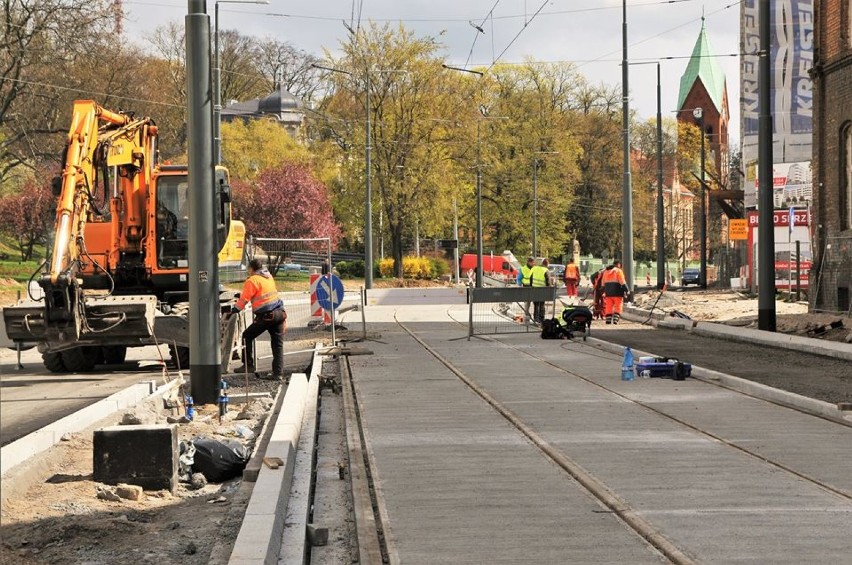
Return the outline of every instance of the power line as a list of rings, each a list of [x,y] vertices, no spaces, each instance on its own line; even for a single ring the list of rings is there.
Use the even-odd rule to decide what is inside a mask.
[[[140,98],[119,95],[112,93],[99,92],[76,87],[67,87],[49,83],[4,77],[0,77],[0,80],[8,81],[60,90],[75,92],[105,97],[109,97],[122,100],[127,100],[177,108],[185,108],[185,106],[169,103]]]

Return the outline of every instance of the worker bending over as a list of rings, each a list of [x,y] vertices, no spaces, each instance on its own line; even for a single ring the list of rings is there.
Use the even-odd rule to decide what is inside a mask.
[[[606,324],[618,324],[621,316],[624,298],[629,295],[629,289],[626,283],[625,276],[621,268],[621,262],[617,260],[613,264],[606,267],[601,277],[604,295],[604,315]]]

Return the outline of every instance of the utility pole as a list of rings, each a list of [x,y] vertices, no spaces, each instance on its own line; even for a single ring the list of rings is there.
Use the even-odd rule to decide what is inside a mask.
[[[701,107],[693,109],[693,116],[698,120],[701,133],[700,176],[701,191],[700,220],[700,285],[702,289],[707,289],[707,248],[706,244],[707,238],[707,221],[705,175],[706,162],[705,139],[705,132],[703,110]]]
[[[533,211],[532,234],[532,256],[536,258],[538,257],[537,250],[537,206],[538,202],[537,195],[537,173],[538,159],[534,157],[533,164]]]
[[[630,155],[629,124],[629,75],[628,52],[627,1],[623,0],[623,38],[622,82],[623,116],[623,189],[622,224],[622,259],[627,286],[630,292],[634,292],[633,257],[633,247],[632,230],[633,226],[632,209],[632,189]]]
[[[662,289],[665,283],[665,253],[663,187],[663,162],[662,151],[663,147],[662,130],[661,93],[661,74],[660,63],[658,60],[657,65],[657,133],[657,202],[656,209],[657,231],[657,288]]]
[[[188,13],[185,18],[186,40],[188,143],[188,169],[189,197],[191,213],[189,219],[188,277],[190,310],[189,320],[190,338],[190,376],[192,393],[197,404],[216,403],[221,375],[220,327],[219,314],[218,253],[216,231],[216,195],[214,179],[214,160],[212,138],[213,129],[210,66],[210,23],[205,0],[188,0]]]
[[[371,146],[370,93],[370,80],[369,71],[365,75],[365,88],[366,92],[365,101],[366,124],[365,131],[365,165],[366,185],[365,208],[365,289],[371,289],[373,281],[373,247],[372,236],[372,201],[371,178]]]
[[[760,39],[758,88],[759,96],[758,166],[759,170],[758,227],[759,242],[758,257],[758,330],[776,332],[774,247],[773,196],[773,173],[772,122],[770,90],[770,7],[769,0],[759,0],[759,35]]]

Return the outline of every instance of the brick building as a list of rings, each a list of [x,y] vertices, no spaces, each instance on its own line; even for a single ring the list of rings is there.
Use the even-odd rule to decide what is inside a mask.
[[[852,306],[849,293],[852,286],[852,0],[815,0],[815,49],[814,66],[811,72],[814,87],[813,136],[814,228],[815,268],[812,272],[811,308],[817,310],[848,312]]]

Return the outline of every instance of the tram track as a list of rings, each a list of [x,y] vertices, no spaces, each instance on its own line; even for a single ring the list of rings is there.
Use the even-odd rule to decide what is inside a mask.
[[[446,358],[407,325],[396,319],[396,324],[427,352],[529,440],[541,453],[575,480],[611,512],[670,561],[678,564],[695,562],[688,552],[671,541],[637,510],[599,479],[570,457],[566,453],[484,388],[473,378]],[[781,461],[669,413],[648,403],[636,399],[568,369],[542,356],[504,342],[483,336],[477,338],[492,341],[586,383],[617,397],[702,436],[808,483],[845,502],[852,502],[852,494],[845,489],[828,483]],[[589,356],[614,360],[615,355],[604,353],[590,343],[570,342],[562,345]],[[722,389],[731,390],[710,381],[704,381]],[[814,415],[801,410],[810,417]],[[839,426],[843,424],[831,422]],[[738,394],[749,395],[733,391]]]

